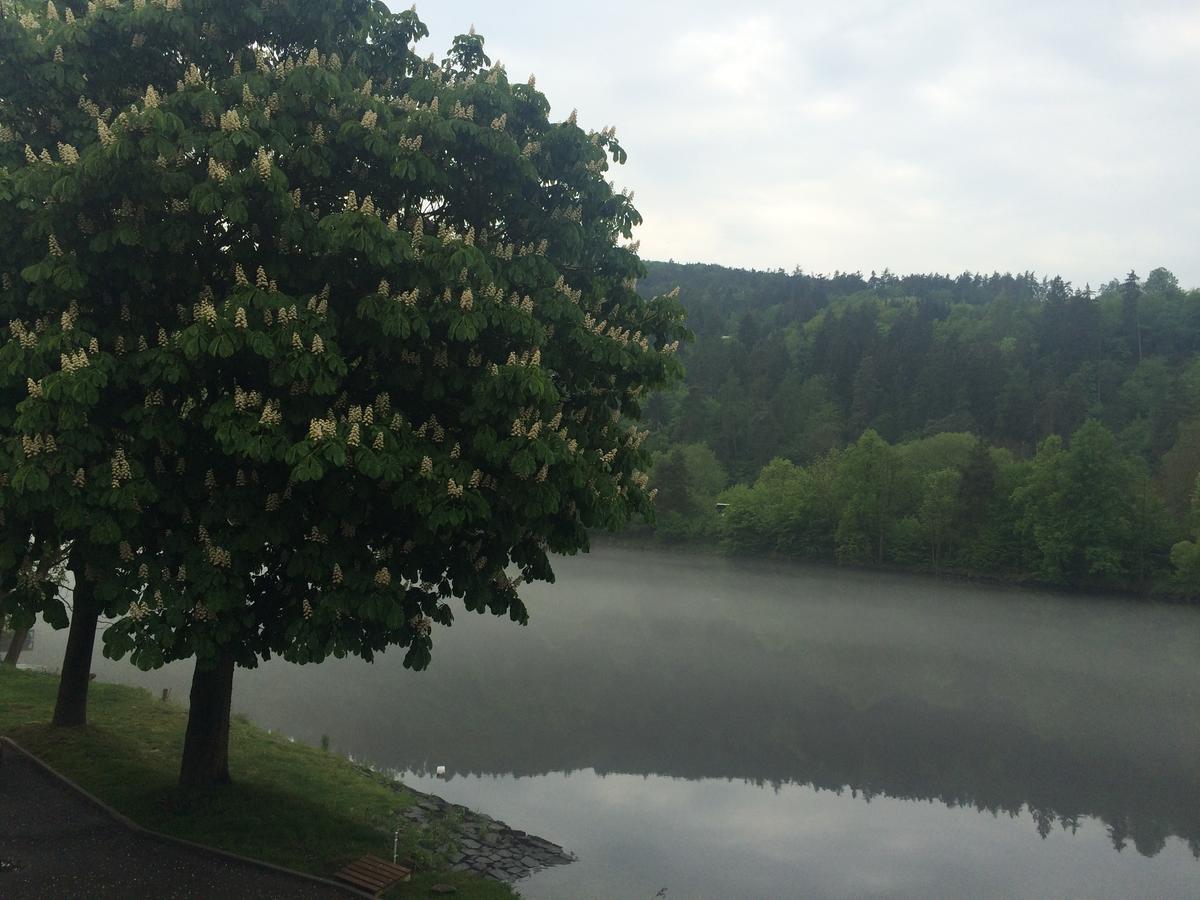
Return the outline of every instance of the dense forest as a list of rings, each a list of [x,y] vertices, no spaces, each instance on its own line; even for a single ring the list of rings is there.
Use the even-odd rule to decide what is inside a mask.
[[[659,451],[653,477],[659,491],[656,530],[662,537],[716,539],[733,551],[782,553],[807,558],[954,570],[1077,585],[1192,592],[1200,582],[1196,480],[1200,467],[1200,290],[1184,290],[1166,268],[1114,280],[1096,290],[1028,273],[953,276],[742,271],[707,265],[651,263],[640,289],[648,295],[678,287],[696,340],[685,350],[686,382],[679,390],[651,397],[647,409]]]

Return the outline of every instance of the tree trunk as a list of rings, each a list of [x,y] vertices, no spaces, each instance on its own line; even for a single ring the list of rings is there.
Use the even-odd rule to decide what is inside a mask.
[[[221,657],[214,667],[205,669],[198,661],[194,672],[190,694],[190,708],[183,752],[179,783],[182,788],[205,788],[230,782],[228,754],[230,715],[232,690],[235,661],[231,653]]]
[[[76,567],[73,597],[73,609],[67,644],[62,666],[57,700],[52,721],[53,725],[61,727],[77,727],[86,725],[88,693],[94,644],[101,607],[95,597],[95,585],[83,578],[83,566]]]
[[[30,630],[28,627],[14,630],[12,641],[3,661],[5,666],[16,667]]]

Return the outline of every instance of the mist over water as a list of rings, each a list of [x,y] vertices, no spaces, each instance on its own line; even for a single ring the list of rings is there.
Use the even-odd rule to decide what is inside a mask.
[[[1200,610],[815,567],[723,560],[603,547],[589,556],[559,561],[557,584],[529,586],[530,627],[464,613],[452,629],[435,634],[434,664],[426,673],[407,672],[397,652],[369,664],[346,659],[303,668],[276,661],[237,675],[233,706],[258,723],[314,744],[327,734],[334,749],[406,773],[405,780],[564,844],[580,855],[577,864],[539,874],[520,886],[526,897],[651,897],[664,886],[668,897],[1034,896],[1196,896],[1200,876]],[[98,658],[98,676],[186,696],[191,664],[148,673]],[[66,637],[41,628],[25,663],[57,666]],[[436,765],[447,766],[447,781],[430,777]]]

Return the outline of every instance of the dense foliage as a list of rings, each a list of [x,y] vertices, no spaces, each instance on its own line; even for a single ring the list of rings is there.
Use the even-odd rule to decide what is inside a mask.
[[[814,558],[896,563],[1028,576],[1053,582],[1143,587],[1168,573],[1200,570],[1193,542],[1178,543],[1192,534],[1191,501],[1200,463],[1200,291],[1184,291],[1166,269],[1109,283],[1097,293],[1028,274],[948,277],[840,274],[828,277],[653,263],[642,286],[648,293],[676,283],[698,340],[686,352],[687,379],[682,389],[654,397],[648,406],[661,453],[653,476],[661,489],[659,529],[663,534],[720,537],[735,549],[789,553]],[[725,517],[716,514],[716,502],[730,504]]]
[[[673,298],[644,301],[633,289],[643,267],[627,239],[640,219],[627,194],[615,193],[605,173],[626,157],[612,130],[585,133],[574,116],[551,122],[548,102],[533,84],[512,84],[475,33],[458,36],[443,64],[418,58],[411,46],[427,32],[417,16],[365,0],[242,3],[109,0],[5,11],[0,26],[0,314],[10,325],[0,356],[3,571],[36,570],[38,548],[71,548],[77,586],[91,582],[118,623],[106,631],[106,651],[148,667],[195,655],[204,666],[276,653],[300,662],[403,645],[413,667],[429,663],[434,625],[450,625],[452,595],[470,610],[527,618],[517,590],[522,581],[553,578],[548,556],[586,547],[588,527],[616,524],[650,509],[639,397],[674,377],[682,314]]]

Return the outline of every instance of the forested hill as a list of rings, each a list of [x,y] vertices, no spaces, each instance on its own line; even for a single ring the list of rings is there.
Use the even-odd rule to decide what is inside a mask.
[[[1184,291],[1166,269],[1113,281],[1095,292],[1031,275],[814,275],[736,270],[709,265],[651,264],[641,288],[648,294],[678,286],[696,340],[686,351],[686,389],[651,404],[652,423],[672,443],[705,442],[735,478],[749,477],[776,455],[804,462],[873,428],[889,442],[948,432],[970,432],[1026,456],[1049,434],[1070,435],[1090,416],[1116,432],[1123,446],[1153,463],[1176,446],[1182,425],[1200,414],[1200,290]]]
[[[1060,435],[1065,447],[1085,422],[1099,428],[1098,447],[1111,441],[1128,489],[1152,490],[1181,536],[1185,536],[1192,490],[1200,464],[1200,290],[1185,290],[1166,268],[1117,278],[1095,290],[1028,273],[981,275],[809,274],[736,270],[713,265],[650,263],[638,290],[648,296],[678,287],[696,340],[683,353],[688,376],[682,389],[652,398],[646,410],[663,457],[684,447],[689,453],[674,459],[691,489],[715,497],[718,485],[751,484],[774,458],[809,468],[874,432],[886,446],[907,445],[947,433],[982,442],[1014,464],[1029,463],[1048,436]],[[920,486],[912,488],[910,508],[894,510],[897,521],[918,516]],[[831,532],[829,552],[809,555],[844,555]],[[657,471],[660,487],[670,494],[672,479]],[[962,448],[949,468],[963,474]],[[679,504],[664,497],[667,514]]]

